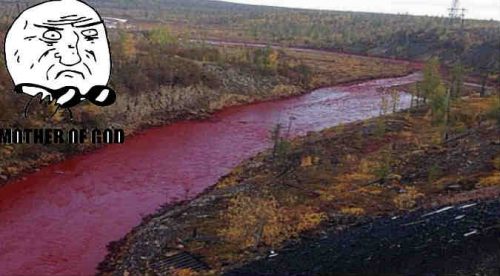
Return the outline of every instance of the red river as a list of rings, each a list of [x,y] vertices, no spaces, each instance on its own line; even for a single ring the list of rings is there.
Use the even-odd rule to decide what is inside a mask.
[[[303,96],[282,100],[229,108],[215,114],[210,119],[199,121],[185,121],[149,130],[127,139],[124,145],[114,145],[49,166],[18,181],[10,183],[0,190],[0,275],[91,275],[95,273],[97,264],[105,257],[107,244],[122,237],[133,227],[139,224],[142,217],[153,212],[162,204],[194,197],[215,182],[243,160],[270,146],[268,135],[273,126],[279,122],[287,125],[291,115],[297,119],[293,122],[292,135],[299,135],[339,124],[379,115],[380,97],[375,88],[415,82],[421,75],[413,74],[406,77],[374,80],[352,85],[340,86],[316,90]],[[402,93],[401,108],[409,107],[409,94]]]

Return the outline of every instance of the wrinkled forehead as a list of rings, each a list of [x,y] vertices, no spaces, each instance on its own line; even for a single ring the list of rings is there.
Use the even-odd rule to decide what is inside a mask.
[[[85,27],[102,24],[102,21],[99,15],[89,6],[81,2],[74,0],[63,0],[59,1],[51,1],[40,4],[25,11],[17,20],[23,21],[24,28],[28,25],[40,25],[58,27],[72,26],[75,27]]]

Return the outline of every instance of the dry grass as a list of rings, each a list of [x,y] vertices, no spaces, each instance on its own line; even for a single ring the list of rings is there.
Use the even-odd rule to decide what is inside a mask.
[[[500,172],[495,172],[491,175],[486,177],[481,178],[479,182],[480,187],[487,187],[496,186],[500,186]]]
[[[424,196],[424,194],[419,192],[416,188],[412,187],[408,187],[406,191],[406,192],[403,193],[397,196],[393,199],[393,201],[396,207],[401,210],[408,210],[413,208],[417,205],[418,201],[422,199]]]
[[[221,238],[229,243],[242,249],[251,248],[255,248],[261,245],[275,247],[280,244],[285,240],[295,237],[301,232],[318,226],[325,217],[323,213],[314,211],[313,209],[308,207],[291,209],[281,205],[279,202],[272,197],[262,198],[239,195],[230,200],[228,209],[221,214],[223,220],[227,221],[227,226],[218,232]]]
[[[399,75],[403,72],[408,72],[412,69],[409,64],[398,62],[393,62],[382,59],[351,56],[342,54],[327,52],[317,52],[290,50],[284,51],[290,58],[294,59],[303,60],[305,64],[314,69],[314,75],[312,81],[312,86],[316,87],[320,87],[342,82],[348,82],[369,76],[386,77]]]
[[[197,276],[201,274],[191,269],[187,268],[182,268],[184,269],[176,269],[171,272],[171,275],[174,276]]]
[[[345,208],[341,208],[340,212],[343,214],[351,216],[360,216],[365,215],[365,211],[363,208],[351,207],[343,207]]]
[[[500,155],[498,156],[496,156],[492,161],[492,165],[493,165],[495,169],[500,170]]]
[[[233,186],[239,183],[240,178],[239,175],[240,174],[242,173],[242,167],[239,166],[232,170],[231,173],[224,177],[218,182],[216,187],[219,189],[221,189]]]

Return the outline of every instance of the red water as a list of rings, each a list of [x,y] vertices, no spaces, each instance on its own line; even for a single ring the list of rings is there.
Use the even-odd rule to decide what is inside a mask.
[[[124,236],[131,228],[140,223],[141,217],[155,211],[161,204],[195,196],[216,181],[238,163],[269,146],[268,132],[278,122],[287,123],[290,116],[295,117],[291,134],[297,135],[335,125],[341,122],[348,122],[378,115],[380,97],[374,90],[378,87],[414,82],[420,76],[411,75],[406,77],[372,81],[354,85],[321,89],[300,97],[284,100],[231,108],[216,114],[209,120],[182,122],[150,130],[127,140],[125,144],[109,146],[89,154],[72,158],[61,163],[44,168],[22,180],[12,183],[0,190],[0,275],[92,275],[99,261],[105,256],[107,244]],[[402,108],[409,105],[409,96],[405,93],[401,98]]]

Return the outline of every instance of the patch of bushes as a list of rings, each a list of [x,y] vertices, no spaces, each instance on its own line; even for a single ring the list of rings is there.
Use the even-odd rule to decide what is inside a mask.
[[[398,195],[393,199],[393,201],[396,207],[401,210],[408,210],[413,208],[417,205],[418,201],[424,197],[424,194],[419,192],[415,187],[407,187],[405,192]]]
[[[491,106],[487,112],[487,117],[491,119],[496,121],[499,126],[500,126],[500,97],[494,101]]]
[[[275,198],[270,196],[264,197],[242,195],[238,195],[230,201],[229,205],[222,215],[227,222],[227,227],[220,230],[219,235],[229,243],[234,245],[242,249],[259,247],[259,245],[276,246],[286,240],[298,236],[299,232],[314,228],[320,224],[322,220],[326,217],[324,213],[318,212],[308,206],[290,208],[280,205]]]
[[[499,186],[500,184],[500,172],[495,172],[491,175],[486,177],[481,178],[479,182],[480,187],[484,187]]]

